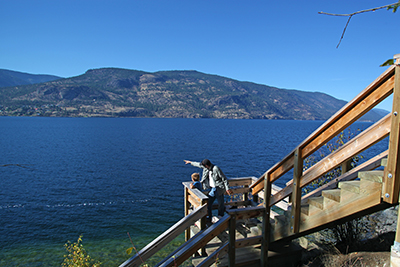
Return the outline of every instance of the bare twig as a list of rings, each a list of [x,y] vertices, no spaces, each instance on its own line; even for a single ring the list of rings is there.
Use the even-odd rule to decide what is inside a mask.
[[[378,10],[395,6],[395,5],[399,3],[398,2],[394,3],[386,5],[379,7],[368,9],[363,10],[355,12],[348,14],[338,14],[323,12],[318,12],[318,14],[321,14],[333,16],[343,16],[350,17],[354,15],[356,15],[361,13],[372,12]]]
[[[345,33],[351,18],[353,17],[351,16],[350,16],[347,21],[346,25],[343,31],[340,39],[338,44],[337,44],[336,48],[340,47],[338,46],[340,45]]]
[[[134,245],[129,233],[128,231],[127,233],[128,235],[133,247],[134,248],[136,252],[143,264],[144,264],[144,262],[141,256]]]
[[[339,14],[323,12],[318,12],[318,14],[320,14],[332,16],[337,16],[348,17],[348,19],[345,27],[343,31],[340,39],[338,44],[337,44],[336,48],[338,48],[341,43],[350,21],[353,16],[359,14],[369,12],[371,12],[382,9],[394,9],[394,13],[400,4],[400,0],[398,2],[382,6],[369,9],[362,10],[348,14]]]

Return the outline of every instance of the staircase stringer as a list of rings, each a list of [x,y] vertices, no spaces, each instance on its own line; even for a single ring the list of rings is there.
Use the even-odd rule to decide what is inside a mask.
[[[346,182],[340,186],[348,188],[346,189],[335,189],[335,196],[325,197],[323,196],[316,198],[320,200],[314,204],[320,207],[313,207],[314,212],[309,211],[311,215],[301,213],[299,232],[294,234],[289,230],[289,218],[280,216],[280,220],[275,226],[274,230],[271,234],[271,243],[276,242],[285,242],[335,225],[339,223],[343,223],[390,207],[394,205],[383,201],[381,197],[382,183],[381,177],[382,171],[373,171],[369,172],[359,172],[360,181]],[[328,189],[326,194],[322,190],[322,195],[328,195],[332,194],[333,189]],[[337,190],[341,192],[339,197],[338,194]],[[347,190],[354,190],[352,192]]]
[[[372,213],[387,209],[395,205],[384,202],[382,202],[379,204],[371,207],[367,209],[356,212],[346,217],[336,219],[324,224],[312,227],[308,229],[301,228],[299,233],[289,235],[285,236],[274,236],[273,232],[270,234],[274,237],[271,238],[271,245],[273,244],[286,243],[297,238],[311,234],[334,226],[340,224],[350,221],[354,219],[359,218]]]

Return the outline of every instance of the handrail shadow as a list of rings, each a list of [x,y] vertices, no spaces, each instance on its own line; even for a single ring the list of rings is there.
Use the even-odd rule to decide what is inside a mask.
[[[207,215],[207,204],[197,208],[189,215],[184,217],[179,221],[154,240],[142,249],[132,257],[119,266],[121,267],[134,267],[139,266],[148,259],[156,253],[171,241],[185,231],[189,227],[202,218]]]

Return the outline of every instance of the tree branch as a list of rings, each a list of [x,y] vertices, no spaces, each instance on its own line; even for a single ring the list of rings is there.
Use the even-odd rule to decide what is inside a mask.
[[[378,10],[386,8],[387,9],[393,9],[393,12],[396,12],[398,6],[399,8],[400,4],[400,0],[398,2],[383,6],[359,11],[348,14],[338,14],[323,12],[318,12],[318,14],[320,14],[332,16],[339,16],[348,17],[348,19],[345,27],[343,31],[340,39],[338,44],[337,44],[336,48],[338,48],[341,43],[350,21],[353,16],[359,14],[368,12],[372,12]]]
[[[386,5],[379,7],[363,10],[348,14],[338,14],[323,12],[318,12],[318,14],[321,14],[333,16],[343,16],[350,17],[354,15],[362,13],[371,12],[382,9],[386,8],[390,8],[396,6],[394,5],[399,4],[400,0],[399,2],[394,3],[387,5]]]

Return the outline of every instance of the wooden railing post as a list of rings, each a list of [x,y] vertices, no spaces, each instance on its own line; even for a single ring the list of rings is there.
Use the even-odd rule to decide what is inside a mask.
[[[391,127],[389,143],[389,151],[387,165],[384,172],[384,180],[383,201],[393,204],[399,202],[400,175],[400,170],[399,165],[400,161],[399,157],[400,147],[400,139],[399,141],[400,134],[399,130],[400,124],[400,53],[394,56],[396,65],[395,70],[395,77],[393,95],[393,103],[391,121]]]
[[[249,196],[247,192],[245,193],[243,193],[243,197],[242,200],[245,201],[249,200]],[[248,188],[248,185],[244,185],[244,188]]]
[[[263,215],[262,230],[261,256],[260,259],[261,263],[260,266],[267,267],[268,265],[268,254],[270,239],[270,208],[271,191],[272,185],[270,181],[270,175],[268,172],[265,176],[264,181],[264,198],[263,205],[265,209],[265,211]]]
[[[200,221],[200,230],[202,231],[206,229],[206,216],[203,216]],[[201,256],[205,256],[207,255],[205,246],[204,245],[201,249]],[[201,204],[202,206],[208,203],[208,200],[202,200]]]
[[[185,185],[184,188],[184,212],[185,218],[189,213],[189,209],[190,205],[189,200],[189,194],[188,190],[189,190]],[[190,226],[185,232],[185,242],[189,240],[190,238]]]
[[[290,222],[291,230],[292,233],[298,233],[299,231],[300,218],[301,206],[301,191],[300,180],[302,175],[303,169],[303,161],[301,153],[301,148],[297,147],[294,153],[293,185],[292,194],[292,206]]]
[[[399,201],[400,169],[398,165],[400,161],[399,157],[400,147],[400,129],[399,131],[400,123],[400,74],[400,53],[394,56],[396,66],[395,69],[395,78],[393,96],[393,105],[392,112],[391,129],[389,143],[389,149],[387,165],[384,171],[384,176],[385,186],[383,199],[390,203],[395,203]],[[400,213],[398,213],[396,233],[394,243],[391,250],[390,266],[399,266],[400,262]]]
[[[351,159],[349,160],[348,160],[342,163],[341,166],[341,173],[342,175],[349,171],[351,168],[351,161],[352,163]]]
[[[258,195],[257,194],[252,196],[254,202],[257,203],[258,203],[259,199]]]
[[[229,252],[228,265],[229,267],[233,267],[235,266],[236,250],[236,214],[230,214],[231,216],[229,222]]]

